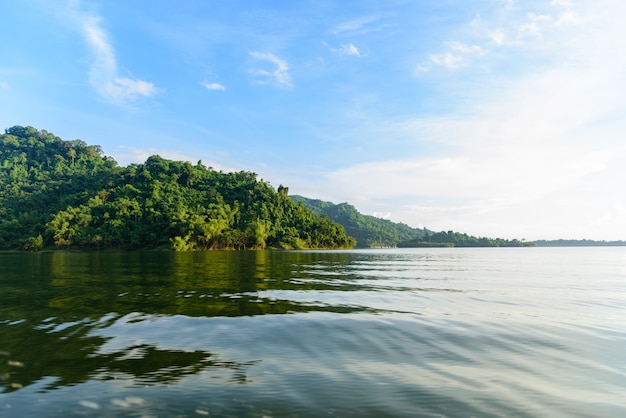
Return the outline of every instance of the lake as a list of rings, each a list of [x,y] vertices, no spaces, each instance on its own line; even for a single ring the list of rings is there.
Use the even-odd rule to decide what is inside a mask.
[[[404,249],[306,252],[245,251],[241,252],[0,253],[0,417],[504,417],[626,417],[626,247],[596,248],[546,248]]]

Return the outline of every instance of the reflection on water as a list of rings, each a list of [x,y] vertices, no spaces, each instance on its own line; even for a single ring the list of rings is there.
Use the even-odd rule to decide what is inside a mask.
[[[515,249],[442,249],[309,252],[77,253],[0,253],[0,416],[341,416],[623,416],[626,412],[621,395],[626,383],[626,328],[622,315],[626,302],[626,249]]]
[[[169,315],[182,315],[195,317],[242,316],[316,311],[349,312],[368,309],[363,307],[330,306],[320,302],[305,303],[263,295],[263,291],[275,289],[304,291],[336,288],[324,283],[306,283],[299,279],[298,267],[314,260],[316,253],[293,253],[285,263],[285,253],[253,252],[170,253],[141,252],[137,253],[93,253],[2,254],[3,290],[0,304],[2,336],[0,341],[4,357],[19,357],[20,361],[9,360],[1,370],[0,379],[8,393],[48,377],[55,377],[54,381],[43,387],[49,389],[85,382],[91,379],[115,379],[129,375],[140,384],[177,382],[183,376],[208,368],[230,368],[232,381],[245,381],[245,367],[250,364],[217,359],[210,353],[199,350],[190,351],[166,350],[143,344],[132,344],[117,351],[103,353],[101,348],[108,340],[96,334],[96,330],[105,329],[120,321],[136,323]],[[348,254],[336,253],[326,261],[342,263]],[[43,346],[46,353],[41,356]]]

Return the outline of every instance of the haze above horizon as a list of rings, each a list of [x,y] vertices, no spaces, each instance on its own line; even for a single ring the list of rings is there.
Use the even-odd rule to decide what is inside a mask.
[[[560,239],[626,240],[626,116],[626,53],[626,3],[618,0],[590,0],[354,1],[255,1],[205,2],[191,0],[151,1],[30,0],[19,2],[0,0],[3,22],[0,31],[0,128],[22,125],[47,130],[66,140],[78,139],[99,146],[121,164],[140,163],[153,154],[176,160],[200,161],[217,169],[254,171],[275,186],[287,185],[291,193],[337,203],[350,202],[361,212],[433,230],[452,230],[472,235],[533,240]]]

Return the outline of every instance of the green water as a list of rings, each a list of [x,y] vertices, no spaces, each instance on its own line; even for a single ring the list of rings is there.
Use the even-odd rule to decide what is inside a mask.
[[[521,248],[513,249],[423,249],[312,252],[82,253],[0,253],[0,417],[183,417],[216,416],[252,417],[383,416],[509,416],[618,417],[626,415],[626,248]]]

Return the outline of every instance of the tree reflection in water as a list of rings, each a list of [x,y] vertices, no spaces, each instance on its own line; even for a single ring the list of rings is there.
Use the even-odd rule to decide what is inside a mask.
[[[0,282],[3,290],[0,296],[0,392],[11,392],[45,380],[44,391],[94,380],[130,379],[140,385],[168,384],[177,382],[186,376],[210,370],[229,382],[247,382],[246,371],[255,361],[237,362],[204,350],[188,350],[130,341],[114,350],[103,348],[111,338],[98,334],[120,320],[145,321],[158,317],[177,316],[209,318],[284,314],[316,311],[349,312],[366,310],[357,306],[335,306],[316,301],[301,302],[273,296],[263,296],[271,291],[313,291],[336,290],[338,285],[327,277],[315,277],[316,253],[252,252],[166,253],[152,252],[118,253],[71,253],[63,252],[36,254],[1,253]],[[331,260],[340,267],[351,255],[338,252]],[[359,285],[343,281],[342,290],[357,290]]]

